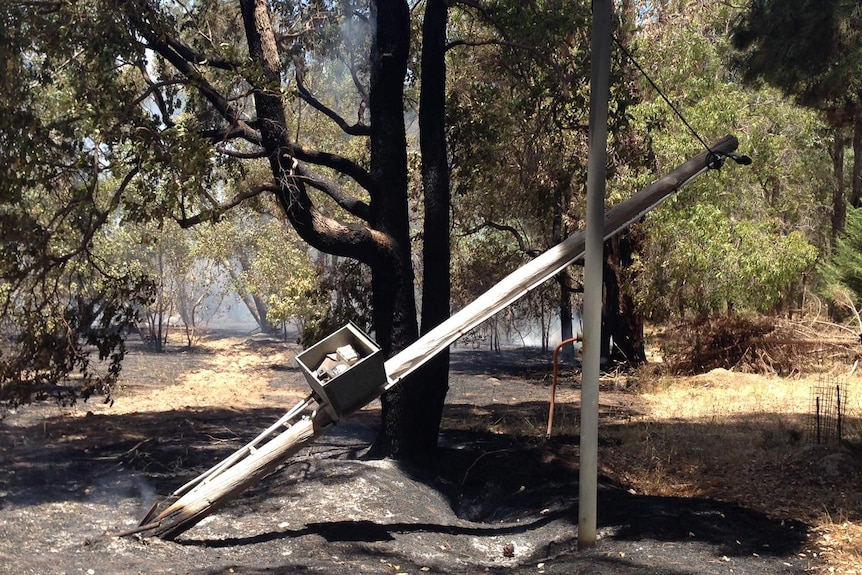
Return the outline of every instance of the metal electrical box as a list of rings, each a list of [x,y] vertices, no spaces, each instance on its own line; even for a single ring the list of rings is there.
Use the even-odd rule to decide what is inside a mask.
[[[319,397],[334,421],[338,421],[343,417],[360,409],[380,395],[388,382],[380,349],[372,339],[351,322],[298,355],[296,359],[309,384]]]

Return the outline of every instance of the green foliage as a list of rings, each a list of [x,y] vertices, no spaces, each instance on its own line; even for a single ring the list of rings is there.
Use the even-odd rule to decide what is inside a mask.
[[[466,42],[449,50],[447,55],[449,75],[447,113],[449,147],[452,158],[453,219],[458,237],[453,238],[452,279],[454,308],[462,306],[537,253],[555,244],[580,224],[583,208],[582,189],[585,181],[589,87],[589,3],[557,0],[538,3],[500,1],[489,4],[487,20],[469,11],[453,11],[450,35]],[[548,310],[559,304],[552,289],[514,311],[516,316],[528,314],[530,319],[554,315]],[[627,94],[622,90],[615,93],[614,103],[622,107]],[[518,323],[518,317],[508,318],[508,324]]]
[[[754,0],[734,26],[734,45],[743,51],[739,59],[739,65],[744,71],[746,80],[751,81],[762,79],[796,97],[804,105],[819,108],[841,108],[858,102],[860,83],[858,71],[862,63],[862,7],[859,3],[840,0]]]
[[[666,25],[652,22],[639,37],[637,53],[648,73],[708,143],[728,133],[739,135],[741,152],[755,159],[752,166],[743,167],[728,162],[720,173],[710,173],[690,185],[646,219],[647,246],[637,264],[636,299],[654,319],[691,314],[702,316],[727,308],[767,312],[781,305],[792,305],[799,293],[799,277],[813,262],[817,252],[828,247],[829,228],[828,209],[831,195],[830,170],[826,128],[813,113],[788,102],[777,90],[765,87],[746,89],[726,64],[732,52],[725,31],[736,15],[725,5],[711,5],[710,9],[683,10]],[[651,87],[644,86],[645,101],[631,109],[632,123],[638,131],[648,134],[659,172],[666,171],[701,150],[702,146]]]
[[[783,236],[778,233],[778,223],[774,221],[737,220],[707,202],[672,211],[664,211],[651,220],[652,241],[636,269],[639,273],[636,285],[638,304],[650,317],[660,320],[690,312],[701,318],[726,309],[769,312],[789,296],[794,285],[815,260],[817,253],[800,232],[795,231]]]
[[[39,397],[56,396],[68,401],[106,391],[119,374],[124,349],[122,333],[136,322],[137,310],[151,299],[152,282],[134,270],[103,269],[93,247],[119,198],[105,176],[112,171],[121,186],[123,174],[136,167],[130,137],[136,126],[145,129],[152,123],[139,107],[128,105],[138,94],[136,84],[124,70],[133,67],[139,54],[130,32],[113,22],[111,12],[98,2],[86,1],[45,6],[43,10],[25,3],[7,2],[0,9],[2,28],[0,46],[0,145],[8,159],[0,164],[0,305],[3,344],[0,348],[0,400],[13,405]]]
[[[828,258],[822,262],[818,269],[823,285],[823,294],[828,298],[843,307],[849,305],[858,308],[862,303],[862,210],[852,209],[847,212],[846,228],[838,235],[834,248]]]
[[[191,344],[195,325],[200,323],[204,296],[214,291],[222,261],[209,257],[207,250],[218,244],[218,224],[186,232],[173,222],[210,209],[224,199],[225,190],[241,189],[267,181],[259,168],[266,163],[219,152],[219,148],[242,154],[249,146],[212,140],[225,121],[206,96],[168,61],[145,47],[172,34],[213,61],[195,63],[195,74],[242,107],[255,73],[235,63],[245,61],[244,34],[236,2],[205,0],[191,4],[96,0],[36,4],[14,0],[0,5],[0,145],[9,160],[0,163],[0,322],[3,334],[1,399],[11,402],[26,401],[73,378],[75,384],[62,389],[68,397],[107,385],[118,376],[125,332],[143,320],[160,338],[171,314],[182,316]],[[314,283],[306,261],[298,262],[296,253],[294,240],[268,224],[254,229],[255,264],[262,267],[244,280],[253,289],[263,290],[276,321],[304,310],[302,294]],[[313,43],[332,33],[333,21],[318,18]],[[295,271],[292,281],[285,281],[278,264]],[[296,7],[304,18],[318,8]],[[94,358],[108,361],[101,374]],[[237,249],[247,239],[234,235]],[[263,231],[273,233],[267,245]]]
[[[65,269],[42,275],[36,281],[2,280],[0,284],[0,333],[0,404],[13,406],[39,399],[54,398],[70,404],[78,398],[87,399],[95,393],[104,395],[105,401],[110,401],[111,385],[118,379],[126,349],[124,344],[125,332],[137,325],[139,308],[151,301],[153,286],[146,277],[133,274],[117,277],[80,273],[69,264]]]
[[[286,223],[269,215],[242,210],[236,210],[208,229],[208,240],[200,245],[199,257],[206,258],[222,265],[230,280],[229,291],[236,292],[245,303],[255,301],[263,305],[263,309],[250,309],[262,324],[261,329],[269,330],[276,325],[296,319],[301,320],[314,312],[315,302],[307,296],[316,288],[317,275],[303,246],[288,229]]]
[[[373,332],[371,299],[370,276],[368,268],[353,260],[337,259],[329,265],[329,270],[319,276],[315,287],[306,292],[306,304],[305,313],[298,317],[300,328],[299,343],[305,347],[311,346],[350,322],[355,324],[368,334]]]

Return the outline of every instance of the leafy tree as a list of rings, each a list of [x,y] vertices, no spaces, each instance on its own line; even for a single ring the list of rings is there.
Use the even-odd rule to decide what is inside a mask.
[[[770,311],[793,305],[801,293],[799,279],[812,263],[818,249],[828,245],[829,160],[824,142],[826,130],[815,114],[793,104],[772,87],[742,88],[734,70],[727,65],[733,52],[726,31],[737,15],[728,5],[689,6],[665,21],[646,21],[636,40],[637,53],[645,70],[707,142],[725,133],[740,133],[741,149],[755,160],[751,166],[722,172],[692,183],[646,219],[647,239],[643,256],[637,259],[636,299],[653,319],[730,310]],[[645,101],[631,109],[633,123],[639,132],[648,134],[657,167],[674,165],[702,146],[650,86],[644,85]],[[698,74],[691,74],[692,62],[697,63]],[[642,175],[632,173],[634,186]]]
[[[314,313],[314,306],[325,305],[325,301],[308,297],[315,287],[317,274],[303,245],[279,219],[269,212],[274,206],[263,203],[254,210],[241,206],[222,216],[218,222],[206,226],[204,236],[198,243],[198,257],[217,264],[221,273],[227,278],[222,295],[236,294],[264,333],[275,333],[281,325],[292,320],[304,318]]]
[[[89,36],[89,43],[98,44],[105,33],[101,14],[87,12],[85,21],[66,21],[57,26],[44,25],[45,13],[55,5],[9,2],[0,7],[0,56],[3,62],[0,77],[0,144],[7,160],[0,164],[0,235],[3,239],[0,260],[0,304],[3,342],[0,360],[0,399],[13,404],[52,394],[69,400],[107,390],[119,373],[124,352],[123,331],[137,322],[137,310],[151,299],[152,283],[134,270],[109,270],[92,249],[130,183],[120,175],[109,183],[105,177],[111,164],[127,161],[129,149],[122,144],[129,133],[117,124],[132,115],[127,105],[136,95],[126,74],[116,72],[116,59],[77,59],[80,36]],[[88,79],[108,75],[111,84],[99,86]],[[131,49],[116,53],[117,59],[125,59]],[[125,170],[135,173],[137,166],[132,162]]]
[[[419,336],[411,251],[405,85],[420,70],[410,56],[411,11],[407,2],[395,0],[338,3],[205,0],[192,3],[140,0],[118,3],[106,0],[46,3],[12,0],[0,8],[8,41],[4,41],[3,117],[0,138],[13,159],[5,168],[4,208],[29,215],[37,212],[39,191],[59,193],[50,183],[62,166],[82,180],[81,209],[94,210],[100,221],[89,220],[94,230],[115,216],[125,223],[173,218],[185,228],[220,218],[225,212],[256,197],[270,195],[296,233],[316,250],[361,261],[371,272],[375,337],[387,355],[399,350]],[[440,364],[384,399],[383,450],[405,457],[434,447],[446,388],[445,365]],[[422,75],[429,74],[420,90],[424,201],[427,207],[448,213],[446,167],[431,152],[443,149],[441,91],[430,71],[441,66],[447,9],[444,1],[425,3]],[[430,258],[426,263],[423,331],[448,313],[448,274],[433,272]],[[447,251],[448,234],[425,233],[429,258]],[[70,244],[87,246],[86,228],[66,224]],[[338,74],[353,90],[352,95],[327,88],[324,81]],[[46,203],[58,211],[69,210],[67,197]],[[19,233],[11,216],[4,237]],[[442,220],[426,213],[428,221],[439,227]],[[15,202],[26,193],[35,197],[26,203]],[[41,258],[37,265],[50,268],[50,259]]]
[[[862,199],[862,119],[859,71],[862,66],[862,7],[858,2],[797,0],[757,0],[752,2],[734,26],[734,45],[744,53],[739,59],[744,71],[744,79],[750,82],[763,80],[791,95],[801,104],[824,112],[835,131],[833,154],[836,182],[833,204],[833,237],[843,228],[845,217],[845,203],[843,167],[843,154],[846,143],[845,128],[851,128],[854,157],[853,163],[851,204],[858,208]]]
[[[504,241],[522,254],[518,264],[554,245],[583,224],[583,191],[586,175],[589,57],[588,53],[590,12],[588,4],[551,2],[525,3],[503,1],[489,3],[485,9],[461,15],[453,28],[464,36],[453,40],[450,58],[456,64],[450,91],[450,146],[452,150],[456,224],[461,230],[493,245]],[[572,335],[572,296],[580,290],[577,267],[559,274],[557,291],[543,290],[539,293],[555,303],[564,340]],[[626,108],[631,98],[621,64],[615,61],[612,130],[617,135],[626,129]],[[614,169],[633,159],[622,150],[629,142],[623,137],[613,140]],[[475,241],[458,240],[473,253]],[[546,306],[541,304],[531,311],[543,311]],[[615,303],[609,300],[605,303],[616,310]],[[467,281],[475,275],[460,276]]]

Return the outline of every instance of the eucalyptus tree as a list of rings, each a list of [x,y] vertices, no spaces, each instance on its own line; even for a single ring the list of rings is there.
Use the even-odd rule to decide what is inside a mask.
[[[698,137],[707,142],[724,133],[740,134],[740,149],[755,160],[751,166],[692,183],[646,219],[646,251],[638,258],[636,287],[638,304],[654,319],[710,314],[720,311],[772,311],[792,308],[802,293],[803,280],[819,250],[828,249],[831,203],[827,129],[815,113],[796,105],[777,90],[766,86],[747,88],[742,85],[737,70],[730,65],[733,53],[728,33],[738,14],[730,5],[693,2],[666,18],[644,21],[636,39],[637,57],[647,73],[686,119],[691,130],[645,80],[643,85],[644,101],[631,109],[632,121],[640,132],[648,134],[657,167],[672,165],[703,146]]]
[[[560,1],[537,3],[499,1],[486,4],[484,10],[454,16],[450,60],[457,63],[450,84],[450,137],[453,160],[454,213],[460,234],[474,235],[455,242],[468,250],[462,260],[475,259],[477,241],[486,243],[499,253],[501,243],[521,257],[508,259],[510,266],[534,256],[584,225],[583,218],[587,147],[590,55],[589,50],[590,7],[588,2]],[[617,50],[612,68],[611,158],[607,170],[612,184],[618,173],[642,172],[649,164],[649,155],[640,153],[639,137],[630,130],[627,110],[635,98],[630,70],[626,67],[623,53]],[[616,342],[633,342],[625,357],[635,364],[643,355],[638,321],[618,321],[622,312],[636,319],[637,309],[622,310],[616,264],[606,276],[605,342],[609,341],[611,331]],[[563,340],[572,335],[573,297],[580,291],[579,268],[573,267],[559,275],[556,294],[544,289],[539,293],[555,303]],[[627,2],[619,10],[617,35],[627,27]],[[633,189],[610,195],[609,203],[620,202]],[[609,253],[619,254],[619,241],[608,245]],[[607,261],[617,264],[624,258],[610,257]],[[458,39],[457,33],[469,35],[467,40]],[[463,278],[487,277],[469,273]]]
[[[859,72],[862,68],[862,4],[840,0],[755,0],[749,4],[739,20],[734,23],[734,45],[743,52],[738,60],[744,71],[744,79],[749,82],[764,81],[792,96],[801,104],[823,112],[834,129],[833,161],[836,181],[833,202],[833,238],[843,227],[846,216],[843,167],[848,128],[852,133],[853,162],[851,204],[855,207],[862,205],[862,83]]]
[[[32,228],[26,238],[20,226],[46,205],[54,211],[31,227],[55,242],[58,230],[68,234],[75,254],[87,252],[89,234],[110,218],[132,221],[172,218],[185,227],[211,221],[253,197],[270,195],[298,236],[319,251],[361,261],[371,270],[375,337],[387,355],[401,349],[418,336],[410,226],[405,84],[420,75],[411,54],[411,6],[405,1],[344,2],[241,0],[201,0],[191,3],[162,0],[38,2],[12,0],[3,4],[3,109],[0,139],[11,160],[4,165],[4,238],[22,237],[8,259],[22,277],[29,268],[57,268],[57,256],[37,252],[27,264],[24,251],[40,249]],[[425,207],[446,213],[448,186],[439,150],[444,151],[440,75],[447,8],[442,0],[425,2],[422,75],[438,71],[422,82],[420,127]],[[438,364],[384,399],[383,450],[404,456],[434,447],[446,388],[446,365]],[[425,289],[423,330],[448,313],[448,290]],[[425,248],[430,258],[447,251],[448,233],[426,233]],[[326,88],[320,80],[337,72],[353,89],[351,97]],[[425,285],[448,285],[448,276],[426,264]],[[449,230],[444,218],[425,214],[428,221]],[[338,137],[314,138],[318,125],[329,136],[337,126]],[[63,220],[81,211],[86,226]],[[266,178],[245,178],[265,166]]]

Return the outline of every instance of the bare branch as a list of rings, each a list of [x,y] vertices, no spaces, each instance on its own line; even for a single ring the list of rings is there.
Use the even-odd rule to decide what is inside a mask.
[[[296,78],[297,86],[300,97],[311,106],[331,119],[346,133],[350,135],[361,136],[369,136],[371,131],[369,126],[360,122],[362,114],[358,114],[358,122],[350,126],[344,118],[315,98],[305,86],[301,78],[301,74],[297,71]]]
[[[376,184],[370,173],[361,166],[348,158],[331,153],[323,152],[302,146],[294,146],[288,148],[289,154],[298,160],[330,168],[350,177],[366,190],[370,192],[373,196],[377,190]]]
[[[300,164],[296,169],[296,174],[311,186],[321,191],[331,198],[343,209],[349,213],[365,221],[369,220],[369,205],[345,192],[343,188],[333,181],[320,175],[311,173],[307,168]]]
[[[215,147],[215,151],[223,155],[239,159],[259,159],[266,158],[267,154],[265,150],[260,150],[253,152],[241,152],[229,149],[223,146],[217,146]]]
[[[281,187],[274,183],[266,183],[238,193],[229,200],[221,203],[216,206],[211,210],[204,211],[194,216],[175,219],[182,228],[190,228],[203,222],[217,220],[224,213],[240,204],[244,201],[265,192],[278,192]]]

